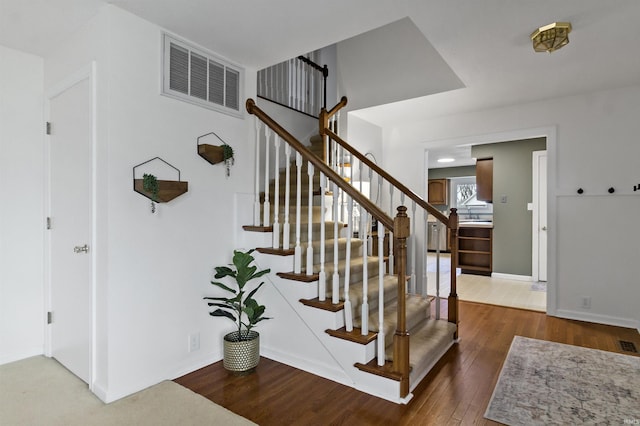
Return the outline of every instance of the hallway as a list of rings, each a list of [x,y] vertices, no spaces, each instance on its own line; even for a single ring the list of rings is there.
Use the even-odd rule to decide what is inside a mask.
[[[468,274],[461,274],[458,268],[457,273],[457,291],[460,300],[487,304],[546,312],[546,283],[515,280]],[[440,296],[445,298],[449,295],[450,281],[450,253],[440,253]],[[427,256],[427,275],[428,282],[427,287],[429,295],[436,295],[436,253],[429,252]]]

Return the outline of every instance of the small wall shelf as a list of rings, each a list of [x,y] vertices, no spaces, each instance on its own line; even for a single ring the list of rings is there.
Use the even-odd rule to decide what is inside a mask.
[[[165,203],[170,201],[187,192],[188,192],[188,182],[183,181],[158,180],[159,188],[158,194],[156,202],[161,203]],[[134,190],[138,193],[152,200],[153,200],[151,193],[143,189],[143,179],[134,179]]]
[[[210,132],[197,137],[197,153],[208,162],[213,165],[224,162],[225,160],[224,155],[225,145],[232,151],[229,144],[228,144],[214,132]],[[209,136],[214,136],[224,144],[222,145],[200,144],[200,140]]]
[[[160,203],[165,203],[170,201],[187,192],[188,192],[188,181],[180,181],[180,170],[159,157],[155,157],[133,167],[133,187],[134,191],[148,198],[153,201]],[[136,178],[136,169],[143,166],[156,161],[158,161],[171,168],[173,171],[177,172],[177,180],[157,180],[159,188],[156,200],[153,200],[153,194],[150,192],[144,189],[142,178]]]
[[[223,148],[222,146],[218,146],[206,144],[201,144],[197,146],[198,154],[203,158],[213,165],[223,162],[224,158]]]

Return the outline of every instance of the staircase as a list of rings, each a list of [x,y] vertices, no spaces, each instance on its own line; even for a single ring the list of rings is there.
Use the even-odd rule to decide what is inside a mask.
[[[298,343],[281,339],[283,330],[278,324],[265,331],[265,346],[270,347],[274,358],[395,402],[408,402],[411,392],[457,339],[457,299],[454,280],[449,298],[449,320],[435,319],[431,312],[435,297],[408,293],[406,241],[410,230],[410,219],[404,206],[397,207],[398,215],[393,219],[347,183],[344,176],[338,176],[340,152],[337,145],[330,147],[326,136],[312,136],[310,146],[303,146],[249,100],[246,109],[266,123],[264,147],[268,150],[273,139],[275,159],[267,159],[265,176],[272,176],[266,184],[256,181],[256,190],[254,224],[244,227],[244,232],[257,234],[253,241],[259,254],[256,259],[261,268],[271,267],[273,292],[267,296],[278,311],[270,309],[269,316],[282,316],[281,324],[296,332]],[[360,229],[370,229],[371,219],[379,222],[378,253],[370,253],[369,235],[361,233],[360,238],[353,238],[354,221],[338,211],[344,199],[350,208],[355,201],[360,205],[362,221]],[[385,229],[391,232],[392,245],[388,258],[383,255]],[[280,164],[280,139],[285,139],[285,164]],[[331,140],[340,140],[326,125]],[[457,218],[454,210],[452,223],[457,231]],[[275,174],[268,171],[270,161]],[[325,121],[330,114],[323,110]]]

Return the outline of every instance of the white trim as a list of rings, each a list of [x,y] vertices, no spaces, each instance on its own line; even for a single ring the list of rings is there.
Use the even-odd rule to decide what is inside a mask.
[[[536,281],[530,276],[511,274],[492,272],[491,277],[491,278],[506,279],[508,280],[523,281],[527,282]]]
[[[547,156],[546,150],[532,152],[532,203],[533,207],[532,214],[532,275],[533,281],[539,281],[539,246],[540,242],[539,238],[540,220],[540,190],[539,186],[540,170],[540,159]]]
[[[96,269],[97,259],[97,247],[96,243],[97,225],[97,182],[96,178],[97,152],[97,64],[93,60],[91,63],[81,68],[50,88],[45,93],[44,111],[45,121],[49,122],[51,118],[51,100],[84,80],[89,80],[91,95],[91,159],[92,173],[91,196],[91,283],[91,359],[89,385],[91,391],[104,392],[95,382],[97,374],[96,370],[97,366],[96,311],[97,277]],[[52,310],[51,289],[51,238],[49,232],[45,232],[44,252],[44,284],[45,314]],[[49,134],[43,138],[44,147],[45,163],[44,203],[46,216],[51,217],[51,153],[50,146],[51,138]],[[44,355],[52,357],[51,326],[45,323]]]
[[[583,321],[600,324],[604,324],[628,328],[637,329],[640,333],[640,325],[638,321],[630,318],[623,318],[578,311],[575,311],[563,309],[558,309],[555,316],[567,319]]]
[[[557,290],[556,286],[557,272],[557,238],[556,234],[557,224],[556,188],[557,182],[557,126],[553,126],[527,129],[519,129],[508,131],[446,139],[427,141],[423,142],[425,151],[438,148],[463,145],[470,146],[542,137],[546,137],[547,154],[547,190],[548,252],[547,303],[547,314],[555,315],[557,307]],[[424,158],[424,172],[423,185],[427,186],[428,174],[428,153]],[[425,188],[424,193],[428,193]]]

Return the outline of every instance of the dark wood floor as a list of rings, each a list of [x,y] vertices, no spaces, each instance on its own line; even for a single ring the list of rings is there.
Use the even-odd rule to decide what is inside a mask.
[[[398,405],[262,357],[254,374],[241,377],[228,374],[219,362],[179,378],[175,381],[242,416],[262,425],[427,425],[497,424],[482,418],[513,337],[517,335],[622,353],[618,340],[632,341],[640,349],[640,336],[636,330],[560,319],[536,312],[465,302],[460,302],[460,342],[453,347],[414,391],[414,398],[406,405]]]

